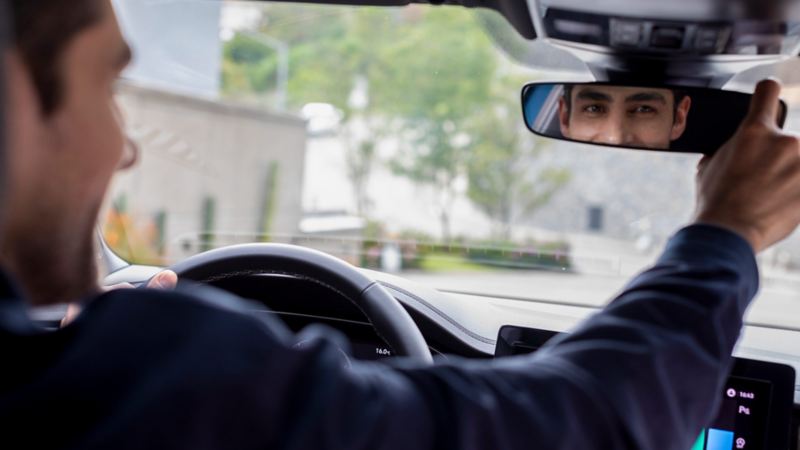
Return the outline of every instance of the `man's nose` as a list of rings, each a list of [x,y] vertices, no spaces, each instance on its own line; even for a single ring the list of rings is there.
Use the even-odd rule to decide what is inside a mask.
[[[140,152],[138,142],[131,136],[130,131],[126,129],[126,122],[123,117],[123,113],[116,102],[112,102],[112,112],[119,128],[123,134],[124,144],[123,151],[118,166],[117,170],[124,170],[129,168],[135,164],[138,160]]]
[[[625,133],[622,121],[618,118],[614,116],[610,116],[606,121],[596,141],[594,142],[599,143],[613,145],[622,145],[625,141]]]
[[[140,151],[138,143],[126,132],[124,136],[125,143],[122,156],[119,165],[118,170],[124,170],[133,166],[138,160]]]

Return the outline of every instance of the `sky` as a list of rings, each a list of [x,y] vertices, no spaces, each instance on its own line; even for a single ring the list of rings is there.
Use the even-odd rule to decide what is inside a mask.
[[[223,3],[218,1],[176,0],[147,1],[135,0],[113,0],[124,33],[134,51],[134,61],[124,75],[126,79],[150,86],[163,88],[172,91],[209,98],[218,98],[221,80],[222,45],[220,37],[220,31]]]

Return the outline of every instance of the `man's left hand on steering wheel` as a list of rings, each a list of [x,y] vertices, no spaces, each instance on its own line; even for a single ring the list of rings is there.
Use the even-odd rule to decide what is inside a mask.
[[[170,270],[163,270],[150,279],[147,284],[147,288],[168,290],[176,288],[178,278],[174,271]],[[81,313],[81,307],[77,302],[68,304],[66,313],[59,326],[64,327],[73,321]],[[131,283],[121,283],[101,288],[105,291],[119,289],[123,289],[136,288]]]

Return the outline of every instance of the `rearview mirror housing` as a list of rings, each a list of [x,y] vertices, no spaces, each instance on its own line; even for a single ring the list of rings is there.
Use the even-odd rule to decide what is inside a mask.
[[[550,138],[622,148],[689,153],[712,154],[731,138],[747,114],[752,94],[709,88],[673,86],[624,85],[605,83],[531,83],[522,89],[522,106],[526,126],[533,133]],[[783,127],[787,112],[787,105],[781,100],[781,112],[776,119],[778,126]]]

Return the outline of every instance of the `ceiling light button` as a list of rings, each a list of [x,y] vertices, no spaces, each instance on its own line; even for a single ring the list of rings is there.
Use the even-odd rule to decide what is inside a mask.
[[[639,46],[642,38],[642,23],[630,21],[615,19],[611,19],[611,46],[617,46],[634,47]]]

